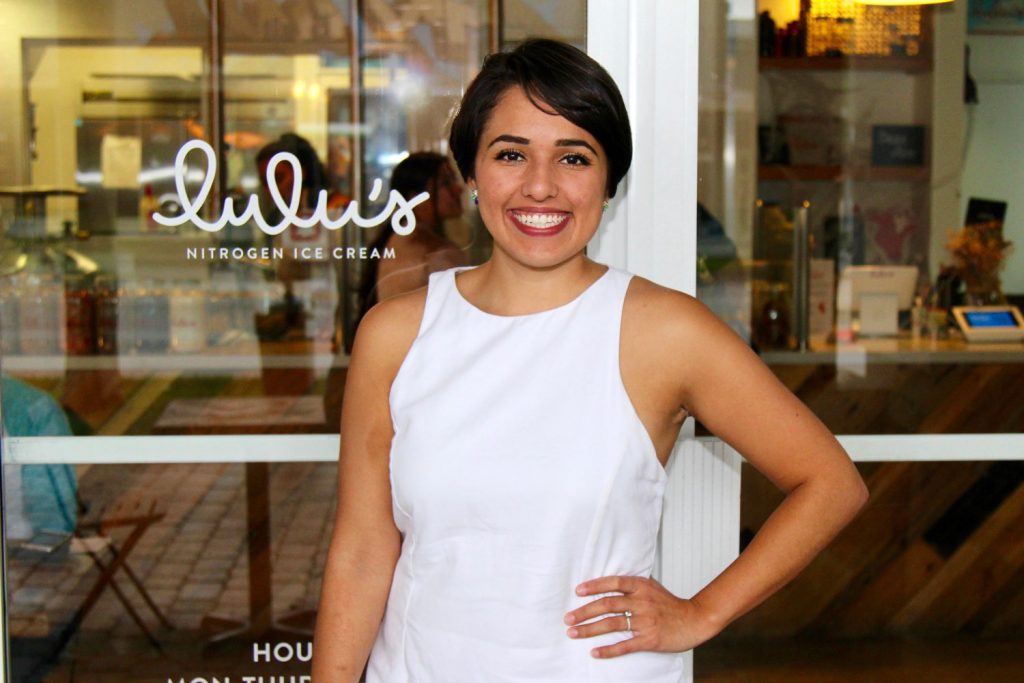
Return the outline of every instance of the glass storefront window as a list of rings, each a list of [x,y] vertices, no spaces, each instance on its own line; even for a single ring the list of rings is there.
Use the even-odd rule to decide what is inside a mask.
[[[447,151],[447,126],[464,89],[488,53],[531,36],[556,36],[585,47],[584,0],[303,2],[158,0],[45,3],[9,0],[2,5],[8,30],[0,44],[4,107],[0,132],[0,366],[3,375],[4,493],[9,680],[243,680],[243,676],[308,676],[311,634],[334,503],[336,466],[307,460],[307,445],[335,438],[351,338],[369,297],[413,267],[417,277],[400,285],[409,290],[449,261],[389,264],[402,258],[402,240],[383,232],[398,203],[390,189],[400,163],[409,159],[402,192],[428,191],[434,208],[416,219],[446,259],[478,264],[490,254],[489,238],[473,212]],[[293,187],[297,190],[296,220],[320,216],[309,228],[262,229],[285,219]],[[38,454],[12,465],[11,449],[20,442]],[[249,219],[204,230],[232,211]]]
[[[954,6],[890,8],[844,2],[798,2],[731,3],[727,16],[717,3],[706,4],[702,75],[699,234],[699,296],[751,343],[782,380],[809,404],[832,431],[841,434],[1020,433],[1021,340],[1024,328],[1009,311],[1020,299],[1015,253],[1008,246],[1019,232],[1005,176],[1016,173],[1012,157],[994,144],[1018,144],[1013,126],[995,130],[988,117],[1011,120],[1002,88],[993,84],[988,101],[970,102],[979,89],[964,53],[971,48],[985,56],[972,72],[980,80],[1016,61],[993,55],[1001,37],[967,34],[967,13]],[[1007,324],[989,337],[954,314],[954,306],[1000,306]],[[968,400],[964,388],[979,386]]]
[[[1011,442],[1024,428],[1024,323],[1015,322],[1011,310],[1023,302],[1018,255],[1004,246],[1024,235],[1011,184],[1021,177],[1019,149],[1024,137],[1009,99],[1021,97],[1020,35],[973,31],[992,10],[984,2],[888,8],[845,0],[764,0],[725,3],[701,2],[700,139],[698,210],[699,297],[751,344],[776,375],[858,454],[859,438],[872,437],[881,455],[858,463],[873,499],[858,519],[792,584],[731,627],[695,657],[698,681],[749,675],[761,680],[874,680],[895,673],[913,681],[940,675],[998,681],[1021,667],[1019,610],[1021,557],[1005,552],[1010,526],[1018,522],[1023,473],[1020,461],[996,462],[983,443]],[[741,539],[748,543],[781,498],[776,488],[745,464],[742,471]],[[1001,339],[985,339],[955,314],[957,306],[984,306],[1002,322]],[[940,458],[935,450],[945,437],[987,434],[990,441],[966,439]]]

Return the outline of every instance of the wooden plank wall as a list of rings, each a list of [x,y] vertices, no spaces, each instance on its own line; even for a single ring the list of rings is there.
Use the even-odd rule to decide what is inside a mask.
[[[871,491],[871,501],[856,521],[795,581],[723,634],[725,639],[818,636],[849,638],[891,635],[933,637],[960,635],[1019,638],[1024,632],[1024,462],[874,463],[858,465]],[[787,366],[772,368],[838,434],[1024,432],[1024,365],[891,365],[870,367],[859,377],[845,377],[832,366]],[[783,496],[749,465],[743,465],[741,521],[745,541],[754,534]]]
[[[1024,626],[1024,463],[886,463],[860,466],[872,492],[872,500],[860,517],[796,580],[754,612],[729,627],[726,638],[811,636],[860,637],[885,635],[942,636],[965,634],[997,637],[1021,637]],[[742,520],[744,534],[748,539],[782,496],[750,466],[744,466]],[[945,513],[966,498],[983,513],[950,519]],[[1014,484],[1008,495],[986,483],[994,478]],[[958,527],[957,520],[970,518]]]

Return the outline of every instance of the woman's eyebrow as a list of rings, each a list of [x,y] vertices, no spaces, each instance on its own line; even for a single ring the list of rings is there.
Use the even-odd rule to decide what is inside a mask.
[[[555,145],[559,147],[570,146],[579,146],[584,147],[592,152],[597,157],[597,151],[588,143],[584,140],[580,139],[561,139],[556,141]]]
[[[505,134],[496,137],[488,144],[488,148],[499,142],[504,142],[523,145],[530,145],[530,140],[522,137]]]
[[[488,148],[499,142],[503,142],[524,145],[529,145],[531,141],[527,138],[507,134],[503,134],[496,137],[488,144]],[[560,139],[555,141],[555,146],[560,147],[572,147],[576,146],[583,147],[589,150],[597,157],[597,153],[593,146],[581,139]]]

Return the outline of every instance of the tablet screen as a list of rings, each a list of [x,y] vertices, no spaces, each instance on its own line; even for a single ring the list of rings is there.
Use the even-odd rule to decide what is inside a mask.
[[[1008,327],[1013,328],[1018,326],[1015,318],[1009,310],[995,310],[993,311],[978,311],[964,312],[964,318],[970,327],[975,328]]]

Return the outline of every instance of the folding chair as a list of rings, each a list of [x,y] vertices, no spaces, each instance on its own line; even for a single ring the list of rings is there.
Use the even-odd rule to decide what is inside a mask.
[[[146,638],[157,650],[161,650],[160,644],[114,579],[119,569],[127,576],[160,624],[173,631],[173,626],[155,603],[136,574],[127,563],[127,558],[150,526],[163,519],[165,513],[156,511],[156,503],[152,502],[147,507],[140,499],[121,503],[110,510],[98,513],[95,520],[81,522],[75,527],[73,549],[80,549],[90,557],[100,572],[86,597],[64,629],[58,647],[63,648],[96,603],[105,589],[109,586]],[[124,527],[130,530],[124,541],[117,545],[108,532]],[[105,550],[108,557],[102,557]]]

